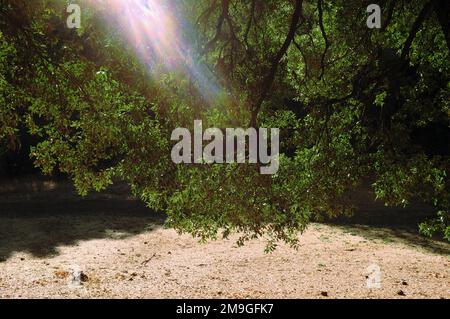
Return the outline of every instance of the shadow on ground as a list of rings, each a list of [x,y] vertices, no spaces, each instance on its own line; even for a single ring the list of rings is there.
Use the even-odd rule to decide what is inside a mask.
[[[122,186],[114,187],[105,192],[82,199],[77,196],[70,183],[65,182],[31,181],[0,184],[0,262],[5,261],[16,252],[28,252],[37,257],[47,257],[58,254],[58,247],[64,245],[76,245],[79,241],[105,238],[120,239],[153,230],[163,225],[166,216],[151,211],[141,203],[129,197],[129,190]],[[362,236],[371,240],[379,240],[387,244],[398,242],[439,254],[450,254],[450,243],[434,239],[428,239],[418,235],[418,224],[433,214],[433,210],[426,206],[414,205],[408,209],[384,207],[382,203],[376,202],[370,192],[362,190],[355,193],[352,200],[359,208],[352,217],[341,217],[325,223],[342,229],[346,232]]]
[[[151,211],[140,202],[126,197],[123,193],[119,196],[113,192],[105,193],[83,199],[79,198],[71,187],[64,185],[60,187],[54,187],[50,190],[25,191],[22,200],[16,190],[0,188],[0,262],[5,261],[15,252],[28,252],[37,257],[46,257],[58,254],[58,246],[65,245],[74,245],[83,240],[108,238],[120,239],[153,230],[163,225],[165,219],[163,215]],[[27,188],[22,185],[21,189]]]
[[[361,190],[356,193],[353,198],[357,208],[353,216],[348,217],[342,216],[327,222],[326,223],[340,228],[349,233],[361,236],[369,240],[378,240],[387,244],[392,243],[402,243],[415,248],[424,249],[433,253],[444,255],[450,255],[450,243],[438,237],[430,239],[419,234],[419,224],[430,218],[435,217],[435,212],[432,207],[422,204],[416,203],[412,204],[406,208],[398,207],[387,207],[381,202],[375,200],[375,195],[371,192],[367,190]]]

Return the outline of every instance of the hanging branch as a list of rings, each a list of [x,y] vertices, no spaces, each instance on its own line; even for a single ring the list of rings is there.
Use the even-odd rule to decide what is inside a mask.
[[[319,77],[320,81],[323,78],[325,70],[325,60],[327,52],[330,46],[330,44],[324,27],[323,20],[323,0],[318,0],[318,4],[319,21],[319,25],[322,35],[323,38],[325,42],[325,48],[321,58],[321,73]]]
[[[228,16],[229,4],[229,0],[222,0],[221,4],[222,4],[221,14],[219,17],[216,28],[216,33],[213,39],[210,40],[206,45],[202,53],[201,54],[202,56],[208,52],[211,48],[213,48],[215,44],[219,39],[222,34],[222,28],[224,23]]]
[[[382,25],[381,31],[385,31],[389,25],[392,19],[394,11],[397,1],[398,0],[392,0],[388,9],[388,12],[387,17],[384,22],[383,27]]]
[[[307,59],[305,54],[301,47],[295,39],[293,41],[294,46],[297,48],[301,55],[303,59],[305,66],[305,74],[304,72],[305,80],[308,78],[309,78],[309,68]]]
[[[295,9],[287,36],[282,46],[273,59],[271,67],[268,73],[263,82],[260,96],[257,101],[252,111],[251,120],[251,126],[256,127],[257,123],[257,117],[261,107],[269,92],[272,86],[281,60],[286,53],[294,39],[297,29],[299,23],[302,16],[302,10],[303,0],[295,0]]]
[[[414,23],[407,39],[404,46],[402,51],[401,58],[402,60],[406,58],[409,54],[411,47],[417,33],[422,25],[426,19],[431,10],[433,5],[433,1],[430,1],[425,4]]]
[[[244,35],[244,42],[246,45],[247,50],[249,46],[248,39],[248,38],[252,25],[255,18],[256,0],[252,0],[250,11],[250,16]]]
[[[450,26],[450,21],[449,17],[450,11],[450,4],[448,0],[435,0],[434,3],[434,10],[438,19],[439,23],[444,34],[449,52],[450,52],[450,32],[449,34]]]

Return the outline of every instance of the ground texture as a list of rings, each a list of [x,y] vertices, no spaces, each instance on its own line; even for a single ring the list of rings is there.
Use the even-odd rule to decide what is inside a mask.
[[[312,224],[300,238],[300,246],[297,251],[282,245],[272,254],[264,254],[265,240],[254,240],[239,248],[235,244],[237,237],[203,244],[187,235],[181,235],[163,227],[164,216],[152,213],[140,204],[123,196],[121,188],[114,192],[83,200],[77,199],[68,186],[40,183],[29,186],[27,196],[23,197],[24,184],[0,188],[0,298],[283,298],[450,298],[450,245],[444,242],[422,239],[416,233],[414,216],[420,211],[387,210],[363,198],[363,212],[351,219],[327,224]],[[82,284],[72,281],[77,269],[83,273]],[[381,287],[367,288],[368,282]],[[380,269],[379,280],[373,271]],[[386,223],[386,218],[394,222]]]

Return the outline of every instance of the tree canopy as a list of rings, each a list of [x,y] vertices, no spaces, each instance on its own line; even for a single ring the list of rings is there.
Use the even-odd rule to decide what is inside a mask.
[[[20,131],[25,130],[38,141],[29,150],[35,165],[45,173],[58,171],[69,175],[80,194],[101,190],[116,181],[126,181],[135,195],[153,209],[166,211],[169,226],[207,240],[239,231],[242,235],[240,244],[253,237],[268,236],[270,251],[279,239],[296,246],[298,232],[303,231],[310,221],[351,213],[354,208],[349,195],[365,181],[370,181],[378,198],[390,205],[407,205],[416,199],[436,207],[436,218],[419,225],[425,236],[439,233],[450,241],[450,182],[447,174],[450,170],[450,75],[449,2],[444,0],[380,0],[382,23],[381,29],[371,29],[366,26],[368,0],[183,0],[77,1],[83,11],[80,29],[71,29],[66,26],[68,2],[55,0],[0,0],[0,142],[3,148],[20,148]],[[210,127],[273,127],[281,129],[280,170],[273,176],[261,175],[255,164],[174,165],[170,157],[172,130],[177,127],[192,127],[194,119],[200,119]]]

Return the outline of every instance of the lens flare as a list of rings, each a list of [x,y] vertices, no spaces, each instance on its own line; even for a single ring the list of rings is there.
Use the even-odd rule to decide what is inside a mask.
[[[157,68],[162,67],[167,71],[181,70],[192,79],[200,93],[208,102],[212,102],[222,92],[215,77],[207,67],[196,61],[196,51],[189,45],[184,36],[189,28],[189,22],[182,18],[179,9],[173,0],[104,0],[102,1],[92,1],[93,6],[101,6],[107,13],[108,21],[120,30],[130,46],[134,49],[139,58],[151,74],[155,74]]]

